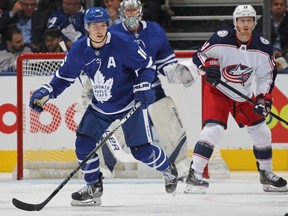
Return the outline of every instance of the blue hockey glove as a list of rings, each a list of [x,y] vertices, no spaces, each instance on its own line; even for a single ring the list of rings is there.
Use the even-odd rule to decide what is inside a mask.
[[[205,64],[206,80],[207,82],[213,84],[211,85],[217,86],[219,83],[221,76],[220,71],[220,67],[217,59],[209,58],[207,60],[206,58]]]
[[[151,104],[155,101],[155,96],[154,92],[151,88],[151,84],[147,82],[143,82],[133,86],[133,91],[135,94],[135,99],[134,97],[136,104],[139,100],[141,103],[141,107],[145,109]]]
[[[46,102],[51,98],[51,94],[50,94],[53,90],[52,86],[48,84],[44,84],[44,85],[34,92],[31,97],[30,100],[29,107],[38,112],[42,112],[43,111],[43,107]]]
[[[272,106],[273,101],[272,96],[271,94],[267,94],[265,95],[261,94],[256,97],[256,103],[257,103],[254,107],[253,111],[258,114],[264,117],[265,117],[270,113]]]

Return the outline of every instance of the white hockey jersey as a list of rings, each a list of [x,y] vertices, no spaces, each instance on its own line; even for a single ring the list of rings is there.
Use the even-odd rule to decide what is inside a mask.
[[[215,33],[210,38],[193,56],[193,62],[201,69],[207,58],[213,58],[218,59],[221,73],[221,80],[241,92],[248,97],[252,97],[254,88],[255,91],[255,95],[271,93],[274,86],[274,82],[276,77],[276,72],[274,59],[272,55],[272,47],[268,40],[256,33],[254,31],[251,38],[246,44],[241,43],[237,38],[235,29],[229,30],[222,30]],[[218,89],[230,98],[241,103],[246,100],[229,90],[220,84],[216,87]],[[251,87],[255,85],[255,88]]]

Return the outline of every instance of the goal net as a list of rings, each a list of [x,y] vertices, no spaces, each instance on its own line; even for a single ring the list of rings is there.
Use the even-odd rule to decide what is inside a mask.
[[[29,102],[31,94],[43,84],[49,82],[54,74],[64,61],[65,53],[55,53],[38,54],[24,54],[19,57],[17,63],[17,107],[18,111],[17,146],[17,166],[14,172],[14,178],[18,179],[45,178],[66,178],[77,165],[77,161],[74,144],[76,136],[75,132],[88,102],[83,99],[83,89],[86,77],[83,75],[72,85],[68,88],[55,100],[50,100],[45,104],[43,112],[39,113],[29,108]],[[141,163],[137,163],[131,156],[129,150],[123,146],[120,146],[111,139],[110,148],[123,148],[121,154],[122,162],[118,161],[114,171],[110,174],[100,157],[101,166],[101,170],[107,175],[120,178],[125,177],[159,177],[160,175],[152,169],[144,167]],[[216,164],[215,170],[220,177],[227,176],[228,171],[227,167],[220,167],[224,171],[219,172],[219,165],[225,164],[219,151],[212,156],[210,163]],[[187,58],[191,56],[193,52],[176,52],[177,58]],[[209,171],[211,178],[214,174],[206,169],[206,177]],[[154,140],[157,142],[157,135]],[[121,129],[117,134],[121,134]]]

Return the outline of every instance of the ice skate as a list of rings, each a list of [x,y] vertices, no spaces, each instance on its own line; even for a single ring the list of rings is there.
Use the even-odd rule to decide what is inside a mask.
[[[165,186],[166,192],[172,194],[174,196],[176,193],[176,189],[178,181],[178,173],[176,167],[174,163],[171,163],[170,167],[166,170],[168,171],[164,171],[163,174],[165,182]]]
[[[189,194],[205,194],[208,187],[209,187],[209,183],[202,178],[202,174],[196,175],[195,174],[194,169],[191,168],[191,165],[190,168],[189,173],[186,179],[186,186],[184,190],[184,193]],[[192,166],[192,163],[191,164]]]
[[[101,197],[103,193],[103,189],[102,174],[100,177],[100,181],[93,185],[88,185],[76,192],[75,192],[71,195],[72,199],[71,204],[73,206],[97,206],[101,205],[101,201],[100,197]]]
[[[259,174],[260,174],[260,182],[263,186],[263,190],[266,192],[286,192],[288,191],[287,184],[286,180],[276,175],[272,172],[268,172],[263,170],[260,170],[258,161],[256,162]]]

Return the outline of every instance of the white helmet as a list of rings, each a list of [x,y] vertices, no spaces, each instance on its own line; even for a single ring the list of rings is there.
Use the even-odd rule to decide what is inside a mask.
[[[235,9],[233,13],[233,23],[235,27],[236,25],[237,18],[242,17],[254,17],[255,24],[256,26],[256,12],[252,6],[250,5],[238,5]]]
[[[139,22],[142,18],[142,6],[140,1],[138,0],[123,0],[120,5],[119,12],[120,19],[125,23],[127,27],[132,28],[138,27],[137,26]],[[125,17],[124,14],[125,9],[130,8],[128,7],[133,8],[138,8],[138,13],[136,16],[130,17]]]

